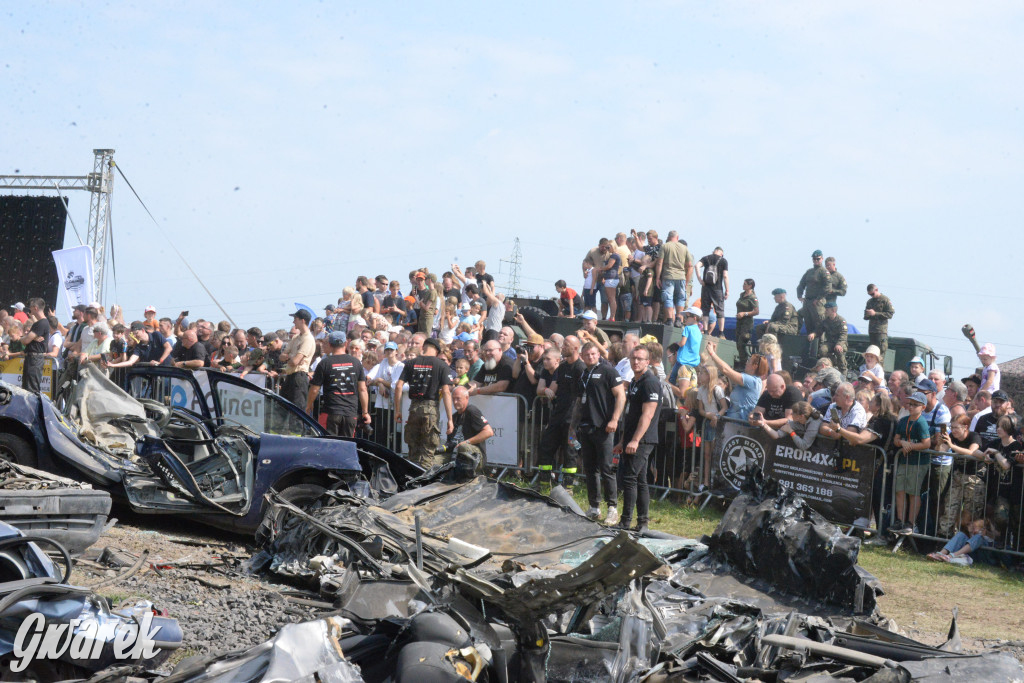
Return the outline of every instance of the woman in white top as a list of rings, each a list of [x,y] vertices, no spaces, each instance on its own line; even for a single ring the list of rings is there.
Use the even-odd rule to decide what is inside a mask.
[[[456,313],[456,305],[452,302],[448,302],[444,304],[443,313],[439,316],[440,320],[440,325],[438,335],[439,340],[446,344],[450,345],[454,338],[457,329],[459,325],[459,319]]]

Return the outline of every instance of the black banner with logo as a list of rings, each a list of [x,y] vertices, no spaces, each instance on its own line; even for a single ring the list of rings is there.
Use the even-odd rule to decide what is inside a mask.
[[[810,449],[799,449],[789,436],[774,440],[763,431],[744,424],[720,420],[716,430],[714,442],[706,445],[711,449],[712,487],[715,492],[730,497],[737,495],[749,464],[757,464],[767,476],[792,489],[814,509],[832,522],[851,523],[861,517],[869,518],[876,456],[878,451],[871,447],[859,446],[824,438],[815,439]]]

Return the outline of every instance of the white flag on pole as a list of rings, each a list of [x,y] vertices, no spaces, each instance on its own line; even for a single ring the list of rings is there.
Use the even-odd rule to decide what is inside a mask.
[[[91,247],[84,245],[52,252],[56,267],[59,284],[59,292],[58,299],[64,306],[65,319],[70,320],[72,316],[72,308],[77,305],[85,305],[94,300],[94,284],[93,255]]]

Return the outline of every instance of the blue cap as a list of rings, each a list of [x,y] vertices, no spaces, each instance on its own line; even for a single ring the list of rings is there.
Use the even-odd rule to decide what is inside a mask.
[[[461,332],[454,338],[460,341],[465,342],[473,340],[473,335],[468,332]]]
[[[332,347],[337,347],[342,346],[346,343],[347,337],[345,333],[340,331],[333,331],[328,335],[328,339],[329,343]]]
[[[919,356],[915,356],[909,361],[908,362],[908,369],[911,364],[912,364],[916,363],[921,365],[924,366],[924,362],[922,358]]]
[[[393,350],[397,351],[398,347],[396,343],[392,341],[390,341],[385,344],[384,349],[387,350]]]
[[[781,288],[776,288],[771,291],[772,296],[773,295],[778,295],[782,294],[783,295],[787,293],[785,289]]]
[[[916,402],[922,405],[927,405],[927,399],[923,393],[918,390],[908,397],[908,400]]]
[[[926,392],[937,393],[937,387],[935,383],[931,380],[926,378],[922,378],[917,381],[916,386],[917,390],[921,392]]]

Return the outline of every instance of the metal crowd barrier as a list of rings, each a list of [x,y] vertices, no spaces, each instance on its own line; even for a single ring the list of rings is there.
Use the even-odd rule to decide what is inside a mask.
[[[998,533],[993,544],[985,547],[992,552],[1024,558],[1021,537],[1024,527],[1024,466],[1013,462],[1005,475],[996,462],[988,463],[972,456],[930,450],[920,451],[932,458],[936,456],[948,456],[954,458],[951,465],[928,464],[928,476],[922,484],[920,513],[913,522],[918,530],[907,535],[911,538],[940,542],[948,541],[972,521],[984,518],[992,523]],[[900,468],[906,466],[906,459],[897,455],[894,459],[893,482]],[[895,484],[892,488],[892,513],[895,517],[897,493]]]

